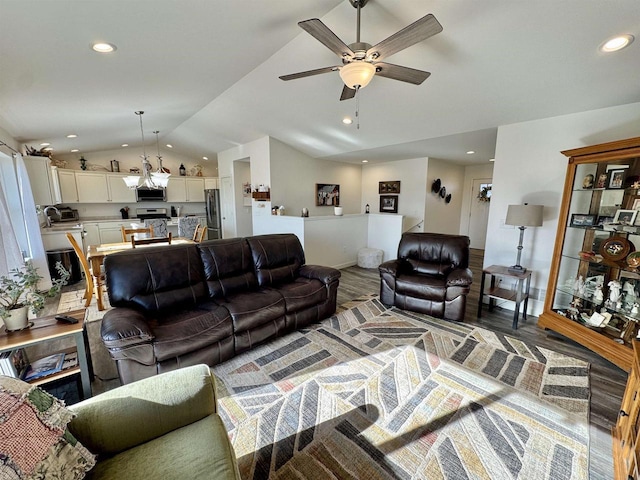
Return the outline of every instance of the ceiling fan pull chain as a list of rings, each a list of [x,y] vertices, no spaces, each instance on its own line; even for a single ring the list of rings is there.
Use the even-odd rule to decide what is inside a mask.
[[[356,92],[355,96],[356,104],[356,109],[355,113],[356,121],[356,126],[359,131],[360,127],[359,108],[359,99],[360,97],[359,92],[360,88],[356,85]]]

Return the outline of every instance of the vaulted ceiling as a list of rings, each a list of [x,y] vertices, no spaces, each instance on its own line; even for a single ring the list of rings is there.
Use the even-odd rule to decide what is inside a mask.
[[[0,126],[20,142],[39,147],[40,142],[50,142],[56,153],[67,153],[75,147],[83,153],[140,144],[139,123],[134,111],[145,110],[145,131],[159,130],[163,143],[171,143],[176,151],[199,159],[268,134],[314,157],[353,162],[389,160],[430,156],[464,163],[485,162],[494,155],[497,126],[640,101],[640,39],[618,53],[602,54],[598,46],[616,34],[640,35],[640,2],[633,0],[532,1],[494,0],[429,1],[425,0],[370,0],[362,11],[362,40],[373,45],[430,12],[443,25],[443,32],[390,57],[387,61],[433,73],[420,87],[376,76],[359,94],[360,126],[342,124],[343,116],[355,117],[356,100],[339,101],[342,84],[337,71],[283,83],[280,75],[340,64],[335,54],[297,26],[298,21],[318,17],[348,45],[355,41],[356,11],[347,0],[100,0],[0,0]],[[116,44],[116,52],[100,55],[89,47],[96,40]]]

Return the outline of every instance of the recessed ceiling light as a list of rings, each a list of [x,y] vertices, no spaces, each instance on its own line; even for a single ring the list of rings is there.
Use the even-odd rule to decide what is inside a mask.
[[[608,40],[600,47],[600,51],[607,53],[615,52],[624,48],[631,44],[634,39],[633,35],[625,34],[623,35],[619,35]]]
[[[125,143],[120,146],[122,147],[127,147],[130,145],[126,143]]]
[[[75,153],[80,151],[77,149],[73,149],[72,148],[71,153]]]
[[[169,148],[173,148],[173,145],[169,144],[166,144],[166,147]]]
[[[208,157],[204,156],[201,158],[204,160],[208,160]]]
[[[494,162],[495,160],[495,158],[491,158],[490,157],[489,162]]]
[[[349,117],[345,117],[342,119],[342,123],[346,125],[349,125],[353,123],[353,120]]]
[[[471,150],[469,151],[467,151],[466,154],[470,155],[475,153],[475,151]]]
[[[77,135],[75,134],[70,134],[65,137],[69,138],[77,138]]]
[[[362,160],[362,163],[367,163],[370,161],[366,160]]]
[[[51,143],[43,142],[45,143],[41,143],[40,146],[49,146],[50,144]]]
[[[114,45],[109,43],[100,42],[92,44],[91,48],[95,51],[99,53],[110,53],[116,50],[118,48]]]

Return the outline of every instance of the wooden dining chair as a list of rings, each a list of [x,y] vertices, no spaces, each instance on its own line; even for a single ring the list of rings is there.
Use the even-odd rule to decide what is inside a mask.
[[[85,307],[88,307],[92,300],[94,287],[93,278],[93,274],[85,255],[81,248],[71,233],[66,233],[67,238],[79,259],[85,278],[86,283],[84,296],[85,300]],[[101,271],[100,275],[103,275]]]
[[[153,226],[146,227],[142,228],[125,228],[123,225],[121,228],[123,242],[128,242],[137,234],[147,234],[148,237],[153,237],[154,233]],[[129,238],[129,234],[131,237]]]
[[[199,243],[203,241],[205,235],[207,230],[206,226],[205,226],[198,224],[195,229],[194,232],[192,240],[197,243]]]
[[[143,245],[159,243],[168,243],[170,246],[172,239],[172,234],[173,233],[169,232],[167,237],[155,237],[151,238],[137,239],[133,236],[131,237],[132,247],[136,249],[136,246]]]

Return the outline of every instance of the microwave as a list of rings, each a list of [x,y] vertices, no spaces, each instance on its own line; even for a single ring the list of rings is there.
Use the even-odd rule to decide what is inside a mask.
[[[166,202],[166,188],[161,188],[155,189],[147,187],[138,187],[136,190],[136,202],[159,201]]]

